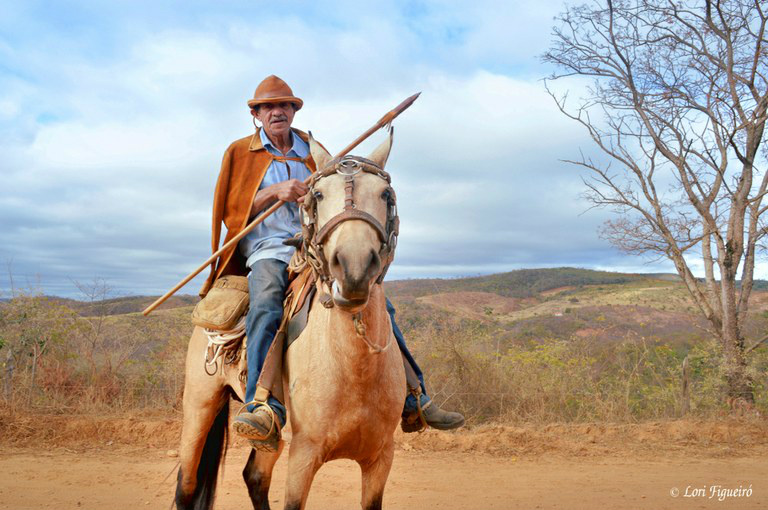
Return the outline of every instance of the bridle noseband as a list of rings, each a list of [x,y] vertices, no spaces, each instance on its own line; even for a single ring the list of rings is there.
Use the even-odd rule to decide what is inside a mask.
[[[376,281],[377,285],[381,283],[393,259],[399,230],[399,219],[397,214],[396,197],[391,185],[387,189],[387,218],[384,226],[376,218],[367,212],[357,209],[354,196],[355,178],[360,172],[372,174],[384,179],[389,186],[391,182],[390,175],[374,162],[365,158],[353,156],[346,156],[331,161],[324,168],[313,175],[302,206],[304,213],[302,224],[302,246],[305,257],[319,280],[330,287],[333,281],[323,249],[323,244],[331,233],[343,222],[351,220],[361,220],[371,225],[378,235],[381,245],[378,254],[382,263],[382,270]],[[317,183],[322,179],[335,174],[343,175],[345,188],[345,202],[343,211],[335,215],[318,230],[317,226],[317,200],[315,196]]]

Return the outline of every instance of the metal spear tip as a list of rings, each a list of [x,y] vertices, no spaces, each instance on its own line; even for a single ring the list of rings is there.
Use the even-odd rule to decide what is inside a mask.
[[[421,92],[418,92],[403,101],[379,120],[378,125],[382,127],[391,123],[398,115],[404,111],[414,103],[419,96],[420,96]]]
[[[396,114],[397,116],[403,111],[412,105],[420,95],[422,92],[417,92],[403,101],[402,103],[395,108]]]

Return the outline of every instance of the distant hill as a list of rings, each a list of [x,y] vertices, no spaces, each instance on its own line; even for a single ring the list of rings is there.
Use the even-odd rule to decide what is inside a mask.
[[[481,292],[494,294],[505,297],[520,298],[536,297],[543,292],[565,287],[576,287],[594,285],[615,285],[638,281],[657,276],[663,278],[670,275],[655,275],[629,274],[565,267],[563,268],[525,269],[483,276],[447,279],[418,279],[387,281],[385,285],[387,295],[394,298],[410,297],[415,298],[434,294],[454,292]],[[82,315],[93,315],[103,313],[110,315],[116,315],[141,312],[159,296],[125,296],[100,301],[90,302],[58,297],[50,297],[76,310]],[[168,309],[191,306],[200,301],[197,295],[177,294],[168,299],[157,309]]]
[[[696,310],[679,278],[673,274],[629,274],[565,267],[561,268],[527,269],[483,276],[448,279],[416,279],[385,282],[385,291],[398,308],[398,321],[406,332],[459,320],[484,326],[504,343],[544,338],[568,339],[588,336],[607,341],[618,340],[629,334],[664,339],[674,344],[690,344],[703,336],[706,325]],[[118,316],[138,314],[155,300],[156,296],[127,296],[95,302],[84,302],[61,298],[55,298],[84,316],[103,315]],[[750,309],[750,318],[745,325],[749,336],[768,328],[768,282],[757,280]],[[158,309],[170,311],[179,318],[186,318],[200,298],[192,295],[175,295],[168,300]]]
[[[474,277],[412,279],[388,281],[384,284],[388,296],[393,299],[421,298],[437,294],[442,295],[459,292],[486,293],[508,298],[525,299],[538,298],[559,289],[573,292],[577,289],[592,286],[618,286],[645,281],[681,284],[679,276],[672,273],[620,273],[569,267],[556,268],[526,269]],[[77,310],[81,315],[92,315],[104,313],[108,315],[117,315],[140,312],[153,302],[158,296],[126,296],[91,302],[51,296],[50,298]],[[199,296],[186,294],[176,294],[169,299],[157,309],[169,309],[192,306],[199,301]],[[768,290],[768,280],[755,280],[753,286],[756,291]],[[9,298],[0,298],[0,303],[5,302]]]
[[[526,269],[484,276],[450,279],[422,279],[394,281],[385,283],[388,295],[402,297],[421,297],[428,294],[463,291],[487,292],[506,297],[527,298],[536,296],[542,292],[563,287],[591,285],[606,285],[619,284],[646,279],[648,275],[617,273],[576,268],[562,267],[564,268]]]
[[[707,324],[695,307],[680,279],[674,274],[627,274],[572,268],[528,269],[478,277],[454,279],[429,279],[394,281],[385,284],[387,294],[398,309],[398,321],[403,321],[404,329],[423,328],[429,323],[434,327],[452,319],[483,325],[503,344],[547,338],[551,339],[592,338],[601,342],[618,341],[630,336],[661,340],[679,346],[691,345],[705,337]],[[743,328],[748,337],[753,337],[768,329],[768,295],[764,281],[757,281],[751,301],[749,317]]]
[[[91,302],[57,297],[50,298],[63,304],[76,311],[82,316],[107,315],[120,315],[140,312],[156,300],[158,296],[127,296]],[[158,310],[171,309],[194,305],[199,301],[199,297],[195,295],[180,294],[172,296],[157,308]]]

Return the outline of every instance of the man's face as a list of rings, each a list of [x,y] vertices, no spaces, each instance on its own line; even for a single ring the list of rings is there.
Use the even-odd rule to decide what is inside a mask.
[[[289,132],[295,113],[294,104],[289,102],[283,102],[279,103],[268,103],[259,105],[257,109],[252,110],[252,113],[256,119],[260,121],[267,134],[270,138],[274,138],[286,136]]]

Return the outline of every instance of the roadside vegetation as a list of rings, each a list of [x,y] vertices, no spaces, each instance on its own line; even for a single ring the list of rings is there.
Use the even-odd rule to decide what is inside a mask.
[[[568,268],[524,271],[468,279],[399,281],[387,284],[387,291],[399,311],[397,319],[427,377],[427,388],[438,402],[466,413],[470,423],[631,422],[683,417],[716,418],[736,413],[729,402],[719,343],[696,314],[682,284],[666,276],[619,275]],[[128,412],[170,416],[179,414],[186,346],[192,326],[188,318],[196,298],[181,296],[146,318],[139,312],[151,297],[113,298],[102,281],[82,289],[83,300],[65,300],[24,292],[0,302],[0,357],[3,415],[38,413],[119,415]],[[749,352],[748,371],[754,383],[755,405],[748,413],[768,413],[768,345],[757,343],[768,326],[768,293],[756,290],[746,328],[753,349]]]

